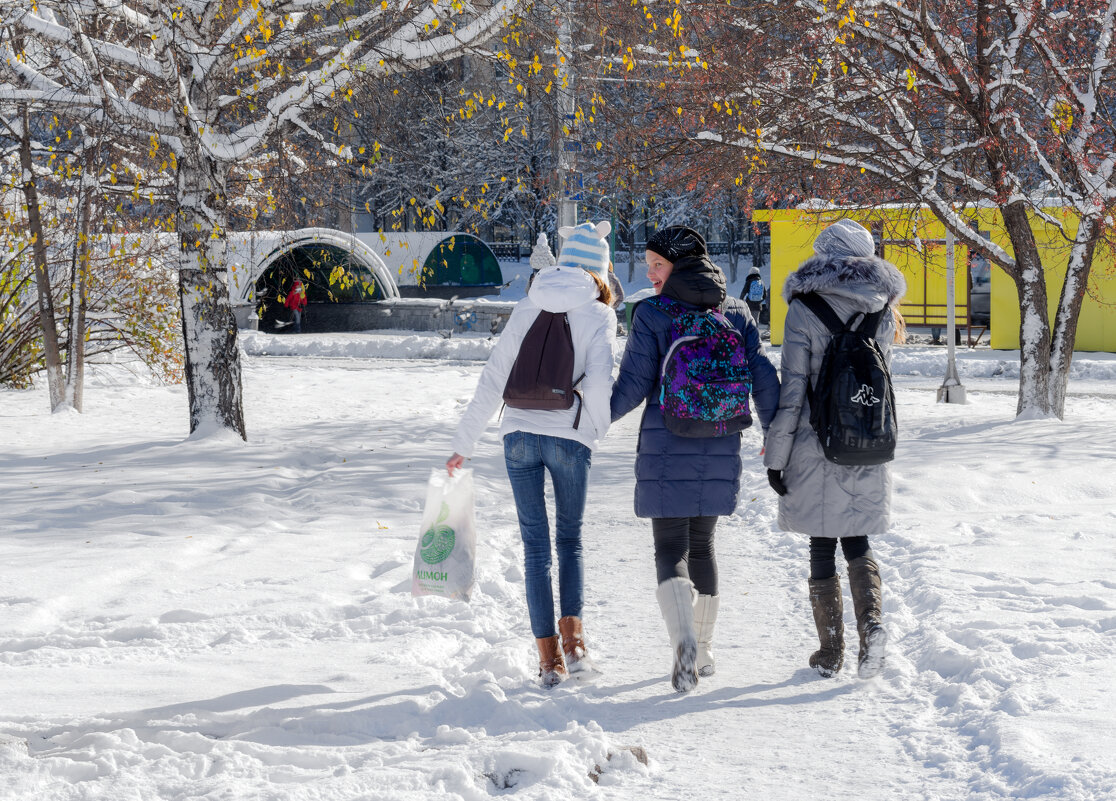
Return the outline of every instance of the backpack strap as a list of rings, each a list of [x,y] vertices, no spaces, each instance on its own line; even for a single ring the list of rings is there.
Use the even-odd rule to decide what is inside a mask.
[[[699,313],[716,313],[725,316],[725,305],[723,302],[719,305],[705,309],[690,309],[684,306],[678,301],[672,298],[661,295],[657,295],[640,302],[645,302],[669,315],[673,318],[677,318],[684,314],[692,312]]]
[[[574,394],[578,401],[578,409],[573,423],[573,427],[576,431],[578,429],[584,404],[582,393],[580,390],[575,389]],[[583,374],[572,383],[575,388],[585,377],[585,373],[581,373]]]
[[[669,315],[674,319],[687,311],[680,303],[669,297],[661,295],[656,295],[643,301]]]
[[[833,310],[826,300],[814,291],[796,296],[797,299],[801,300],[828,329],[834,334],[844,331],[846,327],[844,323]]]
[[[883,314],[890,308],[886,305],[879,310],[865,315],[863,320],[857,329],[858,332],[871,338],[875,339]]]
[[[833,334],[848,330],[854,330],[859,333],[874,338],[884,314],[890,308],[886,303],[882,308],[874,312],[868,313],[856,312],[849,322],[856,320],[857,316],[862,316],[862,320],[854,328],[842,321],[823,297],[815,292],[811,292],[795,296],[804,303]]]

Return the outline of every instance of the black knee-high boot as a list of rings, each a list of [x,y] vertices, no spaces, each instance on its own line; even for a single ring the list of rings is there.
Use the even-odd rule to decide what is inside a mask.
[[[871,556],[862,556],[848,562],[848,575],[857,623],[859,638],[858,674],[862,679],[877,675],[883,666],[888,636],[882,625],[882,600],[881,583],[878,564]]]
[[[835,575],[824,579],[809,579],[809,590],[811,606],[820,644],[820,648],[810,656],[809,663],[821,676],[828,677],[836,675],[843,665],[844,649],[843,606],[839,577]]]

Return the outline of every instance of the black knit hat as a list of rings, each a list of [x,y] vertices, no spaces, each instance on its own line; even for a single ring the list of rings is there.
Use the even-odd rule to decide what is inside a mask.
[[[691,228],[682,226],[671,226],[657,230],[646,242],[646,249],[659,254],[672,264],[682,258],[687,257],[695,257],[707,254],[706,242],[700,234]]]

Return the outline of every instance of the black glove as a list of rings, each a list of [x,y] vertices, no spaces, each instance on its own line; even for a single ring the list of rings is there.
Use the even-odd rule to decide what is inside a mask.
[[[783,471],[780,470],[768,469],[767,472],[769,484],[776,493],[781,497],[787,495],[788,489],[783,478]]]

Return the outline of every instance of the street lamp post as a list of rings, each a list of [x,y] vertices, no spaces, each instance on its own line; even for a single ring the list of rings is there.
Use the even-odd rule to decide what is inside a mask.
[[[577,154],[581,147],[581,143],[576,134],[576,103],[574,85],[576,75],[573,62],[571,11],[571,0],[564,0],[555,6],[559,14],[557,43],[558,77],[557,97],[559,117],[557,173],[558,205],[557,223],[559,228],[577,226],[577,206],[582,184],[581,174],[577,170]]]
[[[955,315],[956,305],[955,256],[955,237],[947,221],[942,219],[945,230],[946,256],[947,322],[946,330],[947,342],[947,368],[945,378],[937,393],[937,401],[948,403],[966,403],[966,392],[957,374],[955,352],[956,326]],[[944,150],[950,150],[952,146],[952,132],[951,127],[954,108],[951,104],[947,106],[944,122]],[[953,207],[951,203],[948,208],[953,212]]]
[[[946,251],[947,324],[946,328],[947,346],[947,368],[945,378],[937,393],[937,401],[948,403],[966,403],[966,391],[959,378],[956,367],[955,348],[956,325],[955,318],[955,286],[955,238],[951,230],[947,227],[945,235]]]

